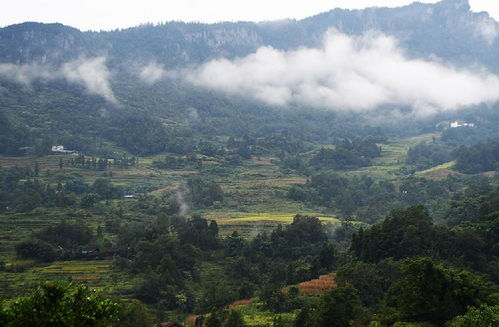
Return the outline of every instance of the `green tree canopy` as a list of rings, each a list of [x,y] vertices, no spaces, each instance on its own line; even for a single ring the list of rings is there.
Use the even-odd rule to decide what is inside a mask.
[[[497,291],[497,287],[475,274],[467,271],[450,268],[435,263],[429,258],[420,258],[418,259],[408,259],[401,268],[402,278],[391,287],[388,296],[388,303],[394,305],[400,315],[399,319],[410,321],[425,321],[439,323],[449,320],[456,316],[465,312],[468,306],[477,306],[481,304],[490,304],[494,302],[492,294]]]
[[[0,325],[8,327],[23,327],[27,326],[48,327],[85,327],[110,326],[117,325],[119,319],[120,305],[113,301],[102,297],[97,293],[84,285],[75,285],[57,282],[45,282],[33,291],[27,296],[8,302],[3,308],[0,317]]]

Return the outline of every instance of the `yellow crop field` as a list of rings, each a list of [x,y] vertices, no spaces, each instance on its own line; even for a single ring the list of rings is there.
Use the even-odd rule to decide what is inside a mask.
[[[270,212],[259,213],[227,212],[222,215],[212,214],[210,218],[213,219],[222,224],[228,224],[236,222],[262,222],[267,221],[271,222],[288,223],[292,223],[294,217],[297,213],[268,213]],[[322,221],[328,223],[340,223],[340,220],[338,218],[330,216],[325,216],[319,213],[303,213],[301,214],[309,216],[318,217]]]
[[[419,172],[416,174],[421,174],[421,175],[443,169],[451,169],[455,166],[456,162],[457,161],[451,161],[446,163],[445,163]]]

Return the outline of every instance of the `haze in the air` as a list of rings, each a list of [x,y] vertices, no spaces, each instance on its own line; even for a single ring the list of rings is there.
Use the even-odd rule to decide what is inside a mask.
[[[196,21],[210,23],[222,21],[259,21],[292,18],[299,19],[336,8],[358,9],[374,6],[395,7],[410,4],[414,0],[320,0],[296,1],[276,0],[272,1],[262,0],[170,0],[166,1],[152,0],[137,1],[133,0],[108,0],[104,1],[92,0],[19,0],[2,2],[2,15],[0,15],[0,27],[27,21],[50,23],[57,22],[76,27],[82,30],[107,30],[130,27],[145,23],[155,23],[175,20],[192,22]],[[497,20],[499,16],[499,3],[491,0],[469,0],[473,11],[486,11]],[[425,3],[435,3],[439,0],[418,0]]]

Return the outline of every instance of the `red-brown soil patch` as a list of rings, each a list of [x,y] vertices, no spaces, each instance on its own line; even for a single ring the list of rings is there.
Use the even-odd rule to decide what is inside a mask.
[[[303,296],[316,296],[323,295],[329,292],[333,289],[337,287],[337,285],[334,274],[330,274],[326,275],[321,275],[319,278],[304,282],[298,284],[297,286],[299,290],[299,294]],[[289,290],[289,286],[283,291],[287,292]]]
[[[249,306],[253,304],[254,300],[254,298],[250,298],[252,299],[246,299],[238,300],[234,302],[229,305],[229,308],[231,308],[239,306]]]

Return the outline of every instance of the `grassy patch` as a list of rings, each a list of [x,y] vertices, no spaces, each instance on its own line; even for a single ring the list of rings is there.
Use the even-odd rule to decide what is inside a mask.
[[[111,269],[112,260],[73,260],[69,261],[57,261],[50,264],[35,263],[31,263],[18,271],[12,271],[12,268],[8,271],[0,272],[0,294],[10,297],[20,294],[24,290],[32,287],[46,280],[63,280],[81,283],[81,282],[91,284],[93,288],[99,289],[108,294],[127,294],[132,285],[123,275],[119,274],[113,273]],[[20,265],[26,261],[15,261],[7,265],[7,269],[12,265]]]
[[[241,306],[234,309],[235,310],[239,310],[243,316],[245,322],[248,326],[255,327],[272,326],[277,316],[286,325],[292,325],[295,318],[296,314],[292,312],[290,313],[285,313],[277,314],[267,311],[263,309],[263,304],[258,302],[254,302],[251,306]]]
[[[451,161],[428,169],[421,171],[420,171],[415,174],[420,174],[422,175],[436,171],[444,169],[448,170],[454,168],[454,167],[456,163],[455,161]]]
[[[455,165],[455,161],[451,161],[422,171],[417,172],[416,175],[422,177],[429,179],[438,180],[447,178],[450,175],[458,175],[462,174],[457,171],[453,170],[453,169]]]
[[[368,175],[375,178],[392,180],[400,177],[399,173],[400,169],[406,166],[405,162],[408,150],[419,143],[429,141],[435,138],[439,138],[441,133],[429,133],[412,137],[402,138],[390,138],[386,144],[379,144],[382,151],[382,156],[378,158],[374,158],[372,166],[353,171],[346,172],[345,175]]]

